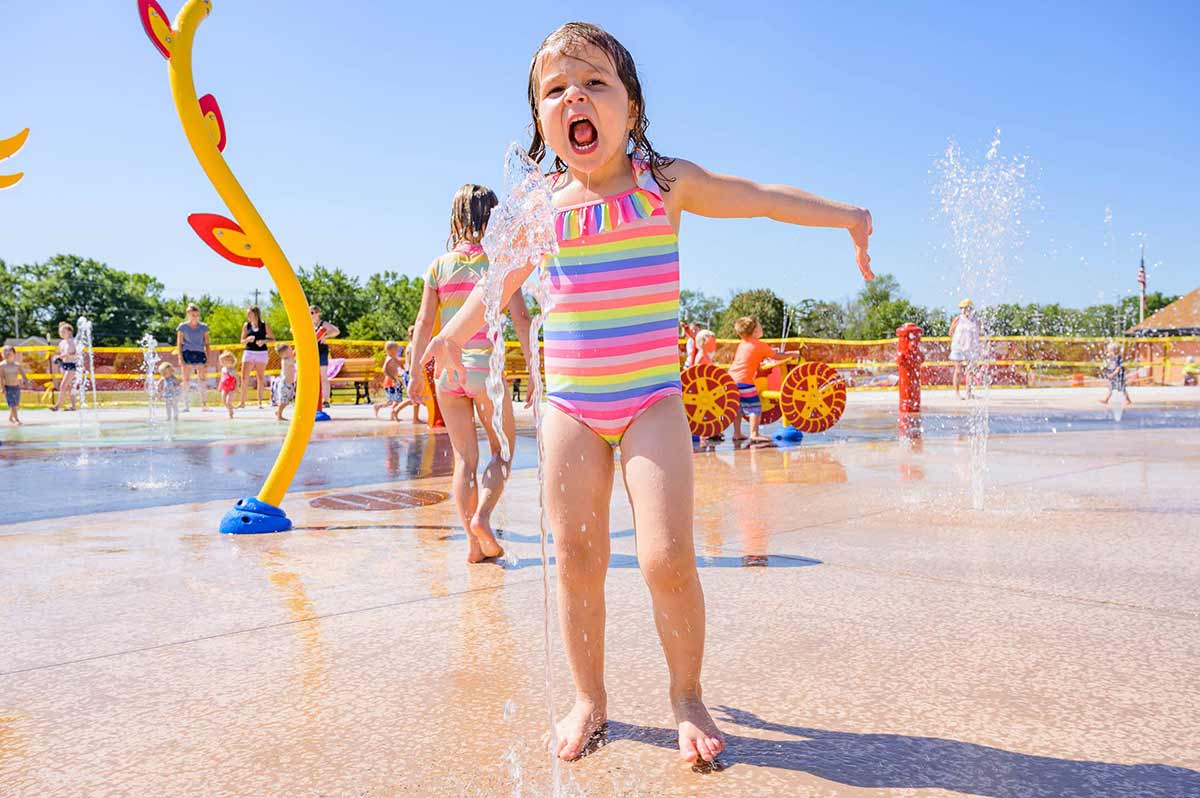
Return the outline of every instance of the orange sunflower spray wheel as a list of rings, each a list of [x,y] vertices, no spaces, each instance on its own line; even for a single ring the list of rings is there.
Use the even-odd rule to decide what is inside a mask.
[[[805,362],[790,372],[782,383],[780,404],[784,417],[789,425],[806,433],[822,432],[832,427],[840,418],[846,405],[846,383],[836,370],[821,362]]]
[[[691,366],[681,374],[684,407],[692,434],[702,438],[712,437],[721,433],[733,423],[739,410],[740,404],[736,385],[727,371],[711,364]]]

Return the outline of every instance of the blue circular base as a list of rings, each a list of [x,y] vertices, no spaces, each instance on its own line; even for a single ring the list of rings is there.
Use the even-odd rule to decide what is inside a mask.
[[[803,432],[795,428],[785,425],[784,424],[774,436],[774,440],[789,442],[800,442],[803,438]]]
[[[328,414],[322,410],[318,410],[315,417],[315,421],[319,422],[332,420]]]
[[[248,496],[238,501],[233,508],[222,519],[219,529],[222,534],[256,534],[286,531],[292,529],[292,523],[281,509]]]

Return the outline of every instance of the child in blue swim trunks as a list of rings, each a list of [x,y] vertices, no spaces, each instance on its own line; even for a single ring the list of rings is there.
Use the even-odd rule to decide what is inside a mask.
[[[14,347],[10,345],[2,347],[3,360],[0,364],[0,383],[3,387],[7,406],[9,410],[9,423],[16,425],[21,425],[18,415],[18,410],[20,405],[22,384],[28,381],[28,376],[20,361],[19,356]]]
[[[730,374],[738,387],[741,409],[735,421],[734,441],[748,440],[742,433],[741,422],[742,414],[748,418],[750,425],[749,444],[753,446],[771,445],[770,439],[758,433],[762,409],[755,381],[760,369],[773,367],[778,362],[774,360],[775,351],[760,339],[763,333],[761,325],[755,317],[748,316],[737,319],[733,328],[742,340],[738,345],[733,363],[730,368]]]

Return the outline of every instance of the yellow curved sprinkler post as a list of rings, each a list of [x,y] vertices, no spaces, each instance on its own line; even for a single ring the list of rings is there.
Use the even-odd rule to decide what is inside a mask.
[[[26,128],[11,138],[0,140],[0,162],[14,155],[24,146],[29,134],[30,129]],[[6,189],[16,185],[24,176],[23,171],[13,174],[0,174],[0,190]]]
[[[156,0],[138,0],[138,9],[144,29],[160,53],[167,59],[172,95],[188,142],[211,183],[237,221],[211,214],[194,214],[188,220],[203,240],[225,258],[237,264],[255,267],[265,266],[284,305],[297,347],[297,385],[295,410],[280,453],[257,497],[240,499],[223,519],[219,530],[224,533],[253,533],[283,531],[292,527],[280,505],[304,455],[317,414],[320,389],[317,343],[303,289],[283,252],[221,155],[226,143],[226,130],[214,96],[196,97],[192,67],[192,50],[195,31],[212,10],[211,0],[187,0],[172,26]]]

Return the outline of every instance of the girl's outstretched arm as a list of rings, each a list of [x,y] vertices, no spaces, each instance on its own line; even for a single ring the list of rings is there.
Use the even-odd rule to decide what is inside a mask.
[[[868,252],[868,240],[873,231],[870,213],[864,208],[820,197],[795,187],[778,184],[762,184],[739,177],[712,173],[693,163],[683,160],[677,160],[666,169],[667,176],[676,179],[664,197],[669,206],[674,204],[677,210],[715,218],[740,218],[763,217],[797,225],[848,229],[854,244],[857,264],[864,278],[868,280],[874,279]]]

